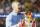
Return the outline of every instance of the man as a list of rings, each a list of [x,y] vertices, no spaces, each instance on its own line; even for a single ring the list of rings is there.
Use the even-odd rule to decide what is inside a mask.
[[[18,23],[20,22],[20,19],[24,19],[24,15],[22,14],[17,14],[20,12],[21,4],[18,2],[12,2],[12,7],[13,11],[7,16],[6,21],[6,27],[18,27]]]

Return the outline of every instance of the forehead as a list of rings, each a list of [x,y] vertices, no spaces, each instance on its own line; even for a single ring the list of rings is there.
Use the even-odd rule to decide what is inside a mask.
[[[21,3],[17,2],[12,2],[12,6],[13,5],[17,4],[15,5],[21,5]]]
[[[21,4],[19,2],[13,2],[11,3],[15,3],[18,4],[16,3]]]
[[[21,3],[18,3],[18,5],[21,5]]]
[[[12,7],[21,5],[21,3],[17,2],[12,2]]]

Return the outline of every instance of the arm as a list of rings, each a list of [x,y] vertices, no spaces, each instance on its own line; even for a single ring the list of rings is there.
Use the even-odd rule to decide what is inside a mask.
[[[21,16],[21,19],[24,19],[25,18],[23,13]]]

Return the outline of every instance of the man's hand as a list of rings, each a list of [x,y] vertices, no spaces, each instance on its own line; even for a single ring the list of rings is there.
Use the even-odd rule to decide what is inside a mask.
[[[19,27],[21,27],[21,24],[19,24]]]
[[[21,23],[20,21],[17,25],[17,27],[21,27]]]

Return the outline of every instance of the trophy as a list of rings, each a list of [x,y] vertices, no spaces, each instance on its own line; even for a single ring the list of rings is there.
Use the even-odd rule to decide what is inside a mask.
[[[29,11],[26,15],[26,11],[25,10],[24,16],[25,18],[20,20],[22,26],[20,27],[35,27],[35,18],[32,18],[32,12],[30,13]]]

